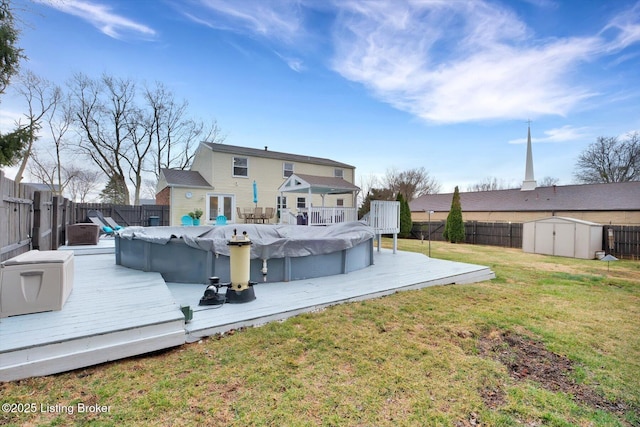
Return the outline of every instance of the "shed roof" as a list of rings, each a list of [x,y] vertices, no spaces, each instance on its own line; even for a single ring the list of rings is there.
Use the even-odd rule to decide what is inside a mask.
[[[551,211],[555,210],[576,211],[591,211],[640,210],[640,182],[623,182],[621,183],[597,184],[539,187],[531,191],[522,191],[518,189],[460,193],[461,206],[463,211],[474,212],[524,211]],[[431,211],[445,212],[450,210],[453,193],[445,194],[431,194],[422,196],[410,202],[410,208],[412,212]]]
[[[168,187],[190,187],[211,188],[211,186],[208,182],[199,172],[195,171],[162,168],[161,172],[164,176]]]
[[[249,156],[277,159],[294,162],[300,162],[344,168],[356,169],[354,166],[339,162],[330,159],[310,156],[287,153],[268,150],[267,147],[263,149],[250,148],[219,143],[203,142],[202,144],[206,146],[215,152],[225,153]]]
[[[360,188],[341,178],[335,177],[327,177],[303,174],[293,174],[288,177],[278,190],[279,192],[325,194],[348,194],[360,191]]]
[[[566,223],[579,224],[589,226],[593,226],[602,227],[602,225],[598,223],[593,222],[574,218],[557,216],[548,217],[529,221],[524,222],[526,223],[548,223],[546,222],[555,223]]]

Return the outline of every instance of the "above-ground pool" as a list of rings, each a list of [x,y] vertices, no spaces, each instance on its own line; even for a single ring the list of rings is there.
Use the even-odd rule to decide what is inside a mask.
[[[352,222],[323,227],[284,225],[238,224],[224,226],[170,227],[128,227],[116,233],[115,240],[116,264],[139,270],[159,272],[167,282],[208,283],[209,277],[218,276],[223,283],[230,280],[229,248],[227,244],[235,232],[242,235],[245,231],[251,242],[250,280],[258,282],[273,282],[298,280],[347,273],[368,267],[373,264],[373,248],[374,230],[364,223]],[[263,275],[266,260],[267,275]]]

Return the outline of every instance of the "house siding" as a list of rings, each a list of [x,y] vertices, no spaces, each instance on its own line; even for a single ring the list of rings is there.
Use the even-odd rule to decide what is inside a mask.
[[[278,189],[285,180],[283,169],[284,163],[293,163],[294,172],[311,175],[333,177],[335,169],[342,169],[343,179],[353,184],[355,179],[355,167],[329,160],[309,157],[310,162],[299,161],[306,156],[290,155],[293,158],[281,158],[288,155],[283,153],[273,153],[273,158],[269,157],[272,153],[238,147],[238,153],[231,152],[230,146],[225,146],[225,151],[212,150],[208,144],[204,143],[199,146],[190,171],[197,172],[210,183],[213,189],[195,188],[176,186],[172,187],[169,202],[171,206],[171,225],[179,225],[181,217],[197,207],[205,211],[205,224],[207,213],[206,208],[209,197],[213,195],[229,195],[234,197],[234,203],[232,207],[232,218],[228,218],[229,221],[236,221],[236,208],[245,208],[254,207],[253,198],[253,183],[255,179],[258,190],[258,202],[256,206],[277,208]],[[348,194],[342,195],[327,195],[324,200],[325,206],[336,206],[339,199],[343,200],[343,207],[354,207],[353,195]],[[248,159],[248,177],[233,176],[233,157],[244,157]],[[305,194],[285,193],[288,208],[296,212],[296,202],[298,197],[309,197]],[[312,195],[310,203],[314,206],[322,206],[321,195]],[[187,191],[193,194],[191,198],[186,198]],[[317,159],[320,165],[312,162]]]

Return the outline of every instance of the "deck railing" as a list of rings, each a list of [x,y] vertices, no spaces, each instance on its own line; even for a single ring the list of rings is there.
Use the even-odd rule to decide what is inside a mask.
[[[298,215],[293,214],[289,209],[281,209],[280,223],[287,224],[310,225],[329,225],[353,221],[357,221],[357,209],[345,207],[310,207],[312,208],[298,210]]]

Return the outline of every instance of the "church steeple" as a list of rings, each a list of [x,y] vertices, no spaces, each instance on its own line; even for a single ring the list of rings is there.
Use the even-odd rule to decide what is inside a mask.
[[[536,180],[534,178],[533,162],[532,153],[531,135],[530,130],[530,125],[531,121],[529,119],[528,124],[528,131],[527,146],[526,163],[525,178],[522,184],[521,191],[529,191],[534,190],[537,186]]]

